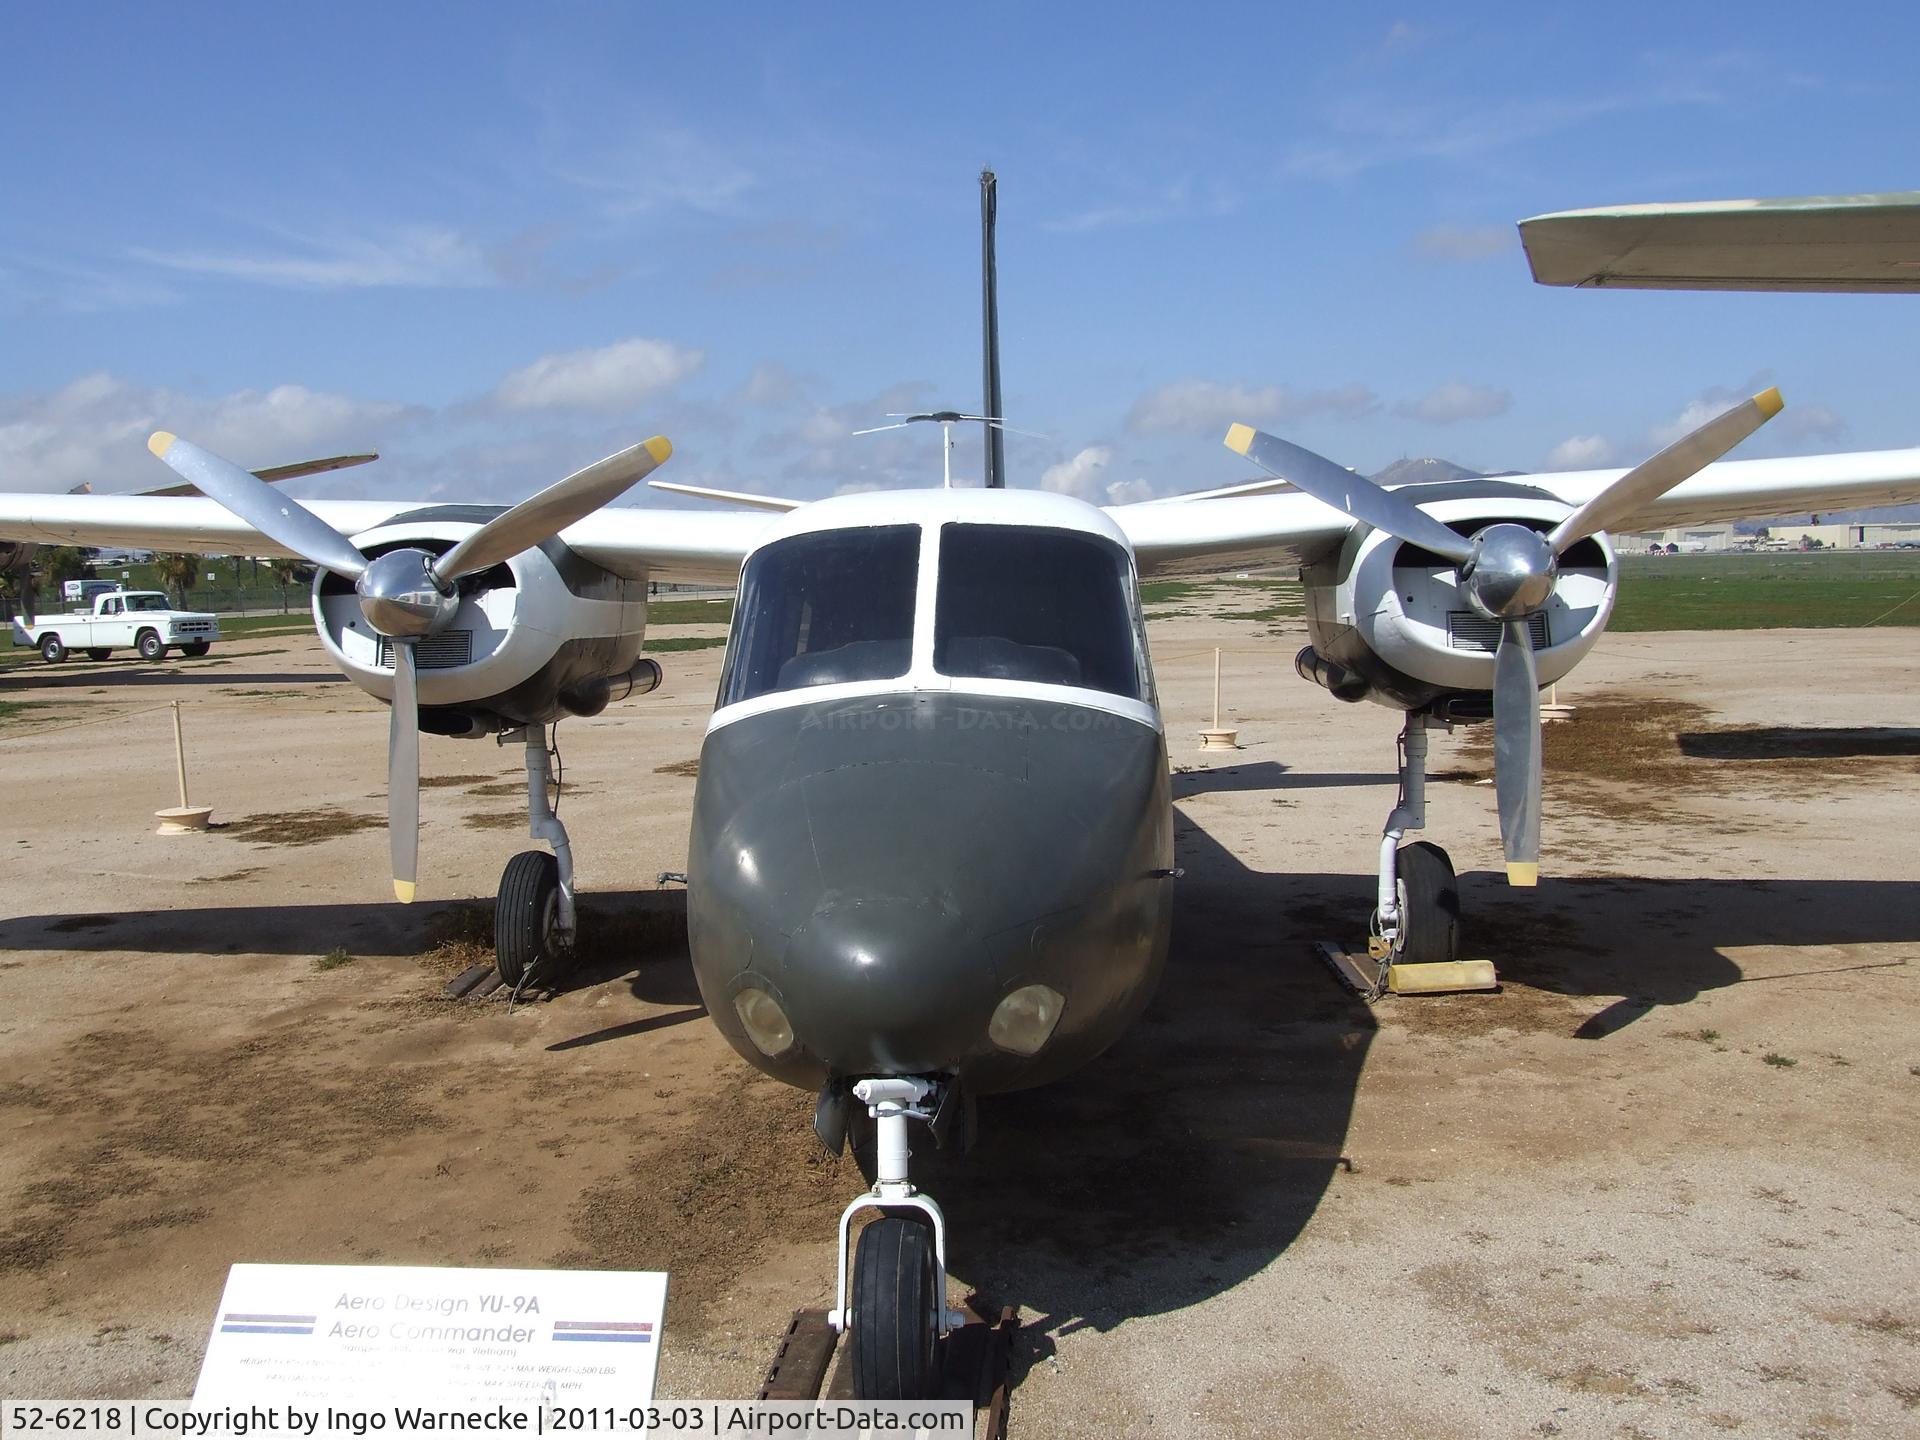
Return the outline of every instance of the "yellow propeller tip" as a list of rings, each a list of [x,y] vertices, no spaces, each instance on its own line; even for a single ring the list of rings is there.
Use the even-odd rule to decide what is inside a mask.
[[[664,463],[673,453],[673,448],[670,441],[665,436],[655,436],[644,442],[645,447],[654,460],[656,464]]]
[[[1509,862],[1507,866],[1507,876],[1510,886],[1521,887],[1536,887],[1538,882],[1539,868],[1538,863],[1516,862]]]
[[[148,447],[151,453],[158,457],[164,458],[165,453],[175,442],[177,437],[170,432],[158,431],[151,435],[148,442]]]
[[[1778,413],[1784,408],[1784,402],[1778,387],[1771,387],[1754,398],[1755,403],[1769,419]]]
[[[415,898],[416,888],[415,882],[396,880],[392,883],[396,899],[403,904],[411,904]]]
[[[1226,447],[1235,452],[1244,456],[1248,453],[1255,434],[1254,428],[1242,423],[1234,423],[1230,427],[1224,440]]]

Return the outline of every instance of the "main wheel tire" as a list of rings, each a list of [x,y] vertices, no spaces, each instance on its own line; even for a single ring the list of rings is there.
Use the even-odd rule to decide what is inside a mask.
[[[550,974],[561,958],[559,939],[559,904],[560,892],[557,860],[547,852],[529,851],[517,854],[507,864],[497,893],[495,929],[496,967],[503,983],[514,987],[535,975]]]
[[[190,657],[201,657],[209,653],[211,646],[209,641],[195,641],[183,643],[180,648],[183,654]]]
[[[38,647],[42,660],[49,664],[57,664],[64,661],[68,654],[67,648],[58,635],[49,633],[41,638]]]
[[[1458,885],[1450,859],[1444,850],[1430,842],[1418,841],[1401,847],[1397,857],[1403,940],[1395,961],[1399,963],[1426,963],[1451,962],[1458,959],[1461,906]]]
[[[857,1242],[852,1291],[853,1384],[856,1398],[866,1400],[917,1400],[931,1398],[937,1381],[937,1307],[944,1307],[944,1296],[937,1293],[938,1275],[932,1228],[917,1219],[889,1214],[865,1226]]]
[[[136,638],[136,649],[143,661],[152,662],[159,660],[164,656],[166,647],[156,631],[149,629],[142,629]]]

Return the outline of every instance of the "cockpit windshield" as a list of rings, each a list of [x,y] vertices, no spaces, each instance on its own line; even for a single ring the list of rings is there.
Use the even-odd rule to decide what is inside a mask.
[[[947,676],[1021,681],[1093,689],[1137,700],[1150,699],[1150,684],[1126,555],[1118,546],[1097,536],[1065,529],[952,523],[942,527],[934,649],[934,669]]]
[[[807,533],[771,543],[750,558],[743,572],[730,651],[717,702],[724,706],[770,693],[830,684],[898,678],[910,669],[920,537],[918,526],[898,525]]]

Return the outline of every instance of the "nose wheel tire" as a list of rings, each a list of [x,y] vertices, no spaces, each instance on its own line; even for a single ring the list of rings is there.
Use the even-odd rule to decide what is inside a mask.
[[[1410,964],[1454,962],[1459,958],[1460,896],[1454,869],[1444,849],[1429,842],[1417,841],[1400,847],[1396,859],[1402,922],[1401,941],[1395,961]]]
[[[937,1292],[938,1272],[932,1229],[915,1219],[887,1214],[867,1225],[859,1236],[855,1258],[852,1295],[853,1378],[856,1397],[869,1400],[911,1400],[931,1398],[937,1379],[938,1316],[946,1298]]]
[[[507,864],[497,892],[495,925],[496,967],[503,984],[516,987],[534,977],[555,974],[565,954],[559,911],[560,891],[558,864],[553,856],[540,850],[517,853]]]

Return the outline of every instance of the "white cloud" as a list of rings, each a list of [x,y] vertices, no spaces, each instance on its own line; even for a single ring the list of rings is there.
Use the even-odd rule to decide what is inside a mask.
[[[366,401],[291,384],[208,397],[131,384],[103,372],[82,377],[51,393],[0,398],[0,484],[17,491],[65,491],[86,483],[98,490],[130,490],[169,483],[168,473],[146,453],[145,440],[156,429],[170,429],[242,465],[261,466],[378,447],[384,436],[418,419],[422,412],[391,402]]]
[[[1115,505],[1136,503],[1155,498],[1156,490],[1152,483],[1143,477],[1138,477],[1128,480],[1111,482],[1106,487],[1107,503]]]
[[[1793,438],[1819,442],[1834,442],[1844,437],[1849,427],[1845,419],[1827,407],[1816,404],[1795,405],[1790,403],[1770,426]]]
[[[498,282],[499,269],[476,244],[457,232],[440,226],[403,227],[380,239],[348,238],[315,244],[305,253],[248,253],[130,249],[131,258],[168,269],[266,285],[300,288],[335,289],[390,287],[482,287]]]
[[[1599,435],[1572,436],[1554,447],[1547,457],[1546,469],[1555,471],[1606,467],[1614,461],[1615,451],[1611,442]]]
[[[1497,387],[1450,381],[1437,387],[1418,399],[1402,401],[1395,409],[1398,415],[1437,424],[1449,424],[1465,420],[1490,418],[1507,412],[1512,406],[1512,393]]]
[[[757,365],[749,378],[734,394],[735,403],[775,409],[793,405],[804,399],[808,389],[807,382],[785,366],[771,361]]]
[[[1423,229],[1413,239],[1413,249],[1422,257],[1438,261],[1468,263],[1499,257],[1518,248],[1517,229],[1507,225],[1465,226],[1442,224]]]
[[[1397,20],[1390,26],[1381,46],[1385,51],[1399,51],[1413,48],[1421,44],[1425,37],[1424,32],[1406,20]]]
[[[1047,467],[1041,474],[1041,489],[1091,500],[1104,493],[1100,481],[1101,473],[1111,461],[1113,453],[1109,447],[1096,445],[1084,448],[1068,460]]]
[[[705,353],[660,340],[633,338],[606,346],[545,356],[505,377],[493,393],[495,405],[510,411],[570,410],[616,415],[633,409],[650,394],[678,383],[700,367]]]
[[[565,134],[557,128],[547,139],[554,158],[551,168],[557,178],[599,195],[609,215],[625,217],[678,210],[715,214],[731,213],[760,182],[756,171],[719,144],[682,126],[648,127],[610,140],[603,134]]]
[[[1184,177],[1159,190],[1137,193],[1130,198],[1090,208],[1042,222],[1041,230],[1057,234],[1082,234],[1115,228],[1144,225],[1196,217],[1220,217],[1236,213],[1242,201],[1238,192],[1218,181],[1197,184]],[[1119,188],[1138,188],[1122,180]]]
[[[1317,414],[1363,415],[1377,408],[1378,400],[1371,388],[1356,382],[1322,391],[1302,392],[1287,386],[1250,387],[1192,379],[1161,386],[1137,400],[1128,417],[1128,427],[1137,432],[1204,432],[1238,422],[1268,422],[1290,420]]]

